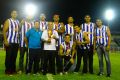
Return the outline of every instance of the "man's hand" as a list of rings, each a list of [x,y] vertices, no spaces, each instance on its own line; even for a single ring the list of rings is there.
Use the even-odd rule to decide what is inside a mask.
[[[74,59],[72,58],[71,57],[70,61],[73,65],[74,63]]]
[[[59,56],[64,56],[64,54],[63,53],[59,53]]]
[[[66,52],[66,55],[69,55],[71,50],[69,48]]]
[[[93,49],[93,56],[96,52],[96,49]]]
[[[77,45],[81,45],[83,43],[81,42],[77,40],[77,42],[76,40]]]
[[[4,43],[7,48],[9,45],[9,44],[7,40],[5,40]]]
[[[51,38],[56,39],[56,36],[55,35],[51,35]]]
[[[21,24],[24,24],[25,22],[24,18],[21,22]]]
[[[110,46],[108,45],[106,48],[107,52],[108,51],[110,50]]]
[[[45,42],[50,43],[51,43],[51,39],[50,38]]]

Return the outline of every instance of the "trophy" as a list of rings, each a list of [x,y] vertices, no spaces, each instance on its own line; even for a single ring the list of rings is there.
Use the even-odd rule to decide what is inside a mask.
[[[51,38],[52,34],[52,31],[50,29],[48,32],[48,38]]]

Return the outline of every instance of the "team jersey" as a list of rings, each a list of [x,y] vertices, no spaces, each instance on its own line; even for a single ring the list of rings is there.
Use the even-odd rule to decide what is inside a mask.
[[[56,25],[57,24],[53,23],[53,29],[56,30],[60,30],[61,26],[61,24],[60,23]],[[57,46],[61,44],[64,40],[63,38],[64,34],[59,34],[59,38],[58,45]]]
[[[49,24],[45,21],[40,21],[40,30],[43,31],[48,29],[47,24]]]
[[[21,26],[20,31],[20,47],[26,47],[26,45],[24,39],[26,34],[28,30],[32,28],[34,26],[34,22],[29,22],[25,21]]]
[[[88,37],[90,41],[91,42],[87,45],[93,45],[94,36],[93,33],[94,35],[94,30],[95,28],[94,23],[91,22],[90,24],[85,24],[87,23],[82,24],[82,31],[87,33]]]
[[[72,26],[68,24],[66,24],[65,27],[65,34],[70,34],[71,36],[71,43],[73,44],[74,33],[74,29],[73,26]]]
[[[19,37],[18,33],[19,27],[19,21],[17,20],[13,20],[11,17],[9,20],[8,18],[9,24],[9,29],[8,27],[7,37],[8,43],[19,43],[19,38],[17,37]]]
[[[104,25],[103,24],[101,28],[99,28],[97,27],[95,31],[96,36],[97,40],[97,42],[96,40],[97,45],[102,45],[107,46],[108,40],[107,32],[106,32],[108,27]]]

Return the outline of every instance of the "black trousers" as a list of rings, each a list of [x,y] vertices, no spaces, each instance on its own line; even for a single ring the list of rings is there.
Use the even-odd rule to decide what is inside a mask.
[[[26,61],[25,70],[27,70],[28,62],[28,48],[26,47],[20,47],[20,51],[19,64],[19,70],[23,71],[24,70],[23,66],[24,62],[24,57],[26,51]]]
[[[63,71],[67,72],[73,64],[70,62],[71,56],[67,56],[63,55],[65,56],[59,56],[58,58],[59,62],[57,63],[59,63],[59,67],[58,68],[59,72],[65,72]]]
[[[41,50],[40,63],[40,71],[43,71],[44,57],[44,49],[43,51],[44,46],[44,42],[42,42],[41,46]]]
[[[71,56],[63,56],[64,58],[64,67],[63,68],[66,73],[70,68],[72,65],[71,61],[70,63]]]
[[[41,50],[40,48],[38,49],[31,49],[30,47],[29,52],[29,57],[28,62],[29,60],[28,65],[28,71],[25,73],[31,73],[33,64],[34,62],[33,73],[35,73],[39,72],[39,62]]]
[[[87,56],[88,52],[88,49],[86,49],[80,48],[78,45],[77,50],[77,63],[76,67],[74,71],[77,72],[79,71],[81,64],[82,58],[83,56],[83,68],[82,73],[87,73],[87,58],[88,54]]]
[[[54,74],[55,74],[55,55],[56,51],[54,50],[45,50],[44,53],[44,59],[43,70],[43,74],[46,74],[48,72]],[[49,68],[49,69],[48,70],[48,68]]]
[[[60,60],[58,52],[59,50],[59,46],[56,46],[56,50],[55,57],[56,64],[55,62],[56,67],[55,68],[58,74],[59,72],[60,74],[61,69],[60,71]]]
[[[39,69],[40,71],[44,71],[43,70],[44,58],[44,50],[41,50],[41,52],[39,62],[39,67],[40,65]]]
[[[92,44],[88,50],[88,60],[89,72],[92,73],[93,73],[93,46]]]
[[[61,56],[58,55],[58,51],[56,54],[56,67],[57,73],[59,73],[63,71],[63,66],[62,65],[63,63],[63,59],[59,57]]]
[[[8,74],[8,73],[11,74],[16,72],[16,61],[17,55],[19,44],[14,43],[10,43],[8,47],[6,47],[6,51],[5,64],[5,73]]]

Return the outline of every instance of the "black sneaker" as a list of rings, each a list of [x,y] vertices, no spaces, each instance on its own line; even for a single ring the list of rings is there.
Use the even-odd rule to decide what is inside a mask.
[[[110,77],[110,73],[109,75],[108,73],[106,77]]]
[[[46,75],[45,71],[44,73],[43,71],[43,75]]]
[[[94,74],[94,72],[90,72],[90,74]]]
[[[96,75],[101,76],[104,74],[100,72]]]

